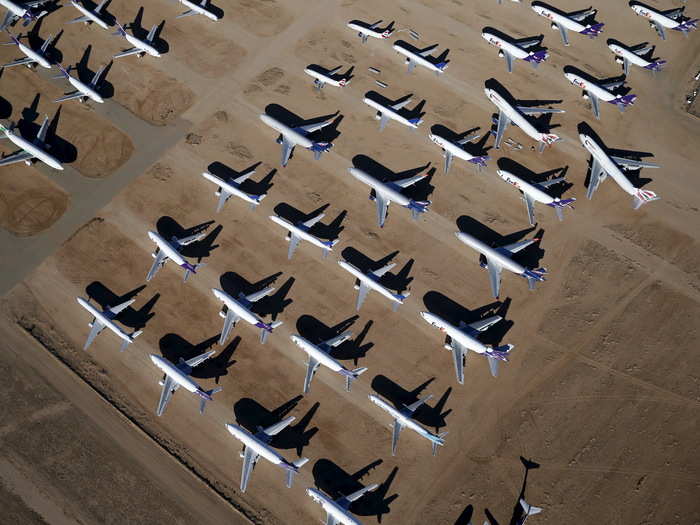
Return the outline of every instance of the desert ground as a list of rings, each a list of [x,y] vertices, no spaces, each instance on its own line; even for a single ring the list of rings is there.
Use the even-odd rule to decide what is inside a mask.
[[[326,515],[304,492],[315,485],[337,498],[372,482],[381,487],[349,508],[362,523],[417,524],[516,523],[518,496],[545,509],[531,523],[699,524],[700,516],[697,416],[700,405],[700,357],[696,351],[700,313],[700,184],[696,179],[700,123],[684,103],[700,65],[700,34],[670,34],[665,42],[622,1],[596,3],[606,32],[594,40],[572,33],[570,48],[526,5],[486,0],[365,1],[217,0],[224,17],[217,24],[200,17],[175,18],[185,7],[164,1],[146,4],[141,24],[145,30],[166,20],[157,37],[164,56],[116,59],[105,77],[112,95],[102,104],[53,104],[67,86],[50,72],[10,67],[0,78],[0,118],[22,122],[21,131],[31,134],[48,114],[66,171],[19,164],[0,169],[1,416],[0,500],[7,523],[318,523]],[[567,111],[552,117],[552,131],[565,139],[539,155],[523,132],[512,126],[505,134],[524,148],[491,150],[492,138],[481,141],[491,158],[484,173],[455,158],[449,175],[443,175],[441,150],[426,137],[432,125],[487,133],[495,110],[482,91],[486,80],[495,79],[520,100],[541,101]],[[589,156],[578,139],[577,124],[586,121],[609,147],[645,152],[662,167],[640,173],[661,199],[633,211],[630,198],[611,179],[604,182],[591,201],[584,198]],[[571,64],[601,79],[622,74],[604,40],[658,44],[654,55],[669,61],[658,75],[633,67],[627,81],[638,101],[623,114],[605,103],[599,122],[561,69]],[[496,379],[482,356],[468,356],[464,385],[458,385],[443,335],[418,316],[427,310],[459,323],[497,312],[505,318],[483,337],[484,342],[517,346]],[[64,65],[80,62],[92,73],[126,45],[98,27],[63,24],[79,14],[68,4],[43,18],[33,39],[64,31],[55,46]],[[261,459],[245,494],[240,492],[240,447],[223,425],[233,421],[253,431],[290,414],[297,420],[272,443],[289,459],[309,457],[291,489],[284,488],[283,472]],[[524,281],[505,271],[500,302],[493,299],[477,254],[453,236],[460,229],[494,243],[537,236],[541,240],[517,257],[528,266],[549,268],[548,280],[531,292]],[[346,171],[353,165],[386,173],[428,171],[431,175],[411,190],[414,198],[432,200],[430,211],[416,220],[394,203],[384,228],[379,230],[368,189]],[[192,395],[178,390],[162,418],[155,415],[161,376],[147,356],[158,353],[175,362],[212,348],[219,354],[193,373],[204,388],[223,387],[202,417]],[[318,161],[300,147],[283,169],[275,133],[257,118],[264,111],[296,120],[335,115],[333,149]],[[562,195],[579,198],[562,223],[546,206],[536,206],[538,225],[531,228],[517,191],[496,176],[499,165],[533,177],[564,172],[571,186]],[[241,321],[225,347],[216,344],[222,321],[212,287],[248,293],[273,282],[277,293],[257,303],[258,313],[284,322],[262,346],[255,329]],[[342,378],[323,368],[317,372],[308,395],[301,396],[306,357],[289,339],[295,333],[319,342],[349,327],[354,336],[333,353],[349,368],[368,367],[347,393]],[[153,246],[146,232],[177,235],[209,223],[208,237],[186,250],[190,260],[207,264],[184,284],[181,269],[170,262],[146,284]],[[429,429],[450,432],[435,458],[428,443],[406,429],[392,458],[390,417],[368,401],[373,392],[400,406],[430,393],[434,396],[415,417]],[[375,292],[356,313],[353,278],[335,262],[342,257],[364,269],[379,268],[390,254],[397,264],[387,281],[412,293],[396,312]],[[117,318],[128,331],[143,329],[143,334],[122,354],[116,336],[106,331],[84,352],[90,317],[74,300],[79,295],[106,306],[135,296],[136,302]],[[487,25],[519,38],[542,34],[551,57],[536,70],[519,60],[512,75],[480,32]],[[330,258],[303,241],[290,261],[282,229],[267,218],[274,213],[299,221],[322,208],[326,214],[318,232],[342,231]],[[390,121],[383,133],[361,97],[371,89],[392,100],[412,93],[427,114],[416,132]],[[217,215],[215,187],[199,175],[243,170],[257,164],[248,189],[267,189],[268,195],[255,211],[234,196]],[[434,43],[449,49],[449,68],[440,78],[420,67],[410,74],[390,43],[399,38],[423,48]],[[316,91],[303,69],[311,63],[355,68],[350,86]],[[400,29],[389,41],[361,42],[345,23],[383,19]],[[143,3],[121,0],[107,9],[122,22],[132,21]],[[572,0],[558,0],[557,7],[568,11],[588,7]],[[16,47],[0,47],[2,63],[18,57]],[[668,9],[680,2],[648,0],[651,6]],[[519,456],[540,465],[527,472]],[[700,16],[698,5],[688,2],[688,15]]]

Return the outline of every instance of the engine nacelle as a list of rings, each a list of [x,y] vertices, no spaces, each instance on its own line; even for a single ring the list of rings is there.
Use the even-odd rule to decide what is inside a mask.
[[[452,351],[450,350],[452,350],[452,346],[448,344],[444,344],[444,349]]]
[[[285,235],[285,239],[288,243],[291,239],[291,233],[287,233],[286,237]]]
[[[354,288],[355,290],[359,290],[360,288],[360,286],[356,284],[355,283]]]
[[[583,92],[582,95],[582,99],[587,100],[589,99],[589,97],[587,93]]]
[[[381,112],[377,111],[375,115],[375,119],[378,120],[382,119],[381,118]]]
[[[408,58],[405,59],[405,64],[409,64],[410,63],[410,59]]]
[[[220,317],[225,318],[226,316],[227,310],[228,309],[224,306],[220,311],[219,313]]]
[[[283,142],[283,138],[281,134],[280,134],[276,140],[277,145],[278,144],[282,144]]]
[[[615,60],[618,64],[622,64],[624,63],[624,59],[620,57],[616,57]]]
[[[501,50],[499,50],[498,55],[501,59],[502,58],[505,56],[503,51]]]
[[[557,25],[558,24],[553,23],[551,25],[551,29],[554,31],[560,30],[559,29]]]
[[[157,256],[157,252],[155,251],[151,253],[152,258],[154,258],[154,260]]]

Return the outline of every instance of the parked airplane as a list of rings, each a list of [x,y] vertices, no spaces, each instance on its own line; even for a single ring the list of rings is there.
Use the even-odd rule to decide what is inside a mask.
[[[227,430],[238,440],[242,443],[244,448],[240,455],[243,459],[241,482],[240,486],[241,492],[245,492],[247,487],[250,476],[259,458],[262,457],[274,465],[278,465],[286,471],[286,486],[291,489],[294,476],[304,464],[308,463],[308,458],[301,458],[290,463],[274,450],[269,444],[274,436],[280,432],[296,419],[291,416],[279,422],[264,429],[260,428],[256,434],[252,434],[240,426],[233,424],[225,424]]]
[[[307,488],[306,492],[315,502],[320,504],[327,514],[325,525],[362,525],[362,523],[351,515],[349,511],[350,504],[360,498],[366,493],[378,488],[379,484],[373,484],[364,487],[346,496],[341,496],[334,500],[329,497],[319,490],[311,487]]]
[[[637,100],[637,96],[633,94],[621,95],[616,95],[610,91],[624,85],[625,79],[599,83],[583,77],[568,66],[564,68],[565,76],[574,86],[580,87],[583,91],[583,98],[590,100],[593,113],[596,118],[600,119],[600,100],[616,105],[620,111],[623,111]]]
[[[104,100],[97,90],[103,74],[108,66],[102,66],[93,76],[89,84],[83,83],[79,78],[75,78],[70,75],[71,67],[70,65],[66,71],[59,62],[57,66],[61,72],[55,79],[65,78],[76,90],[65,94],[64,96],[53,101],[60,102],[76,99],[83,103],[89,99],[102,104]]]
[[[530,225],[534,226],[536,223],[534,212],[534,203],[539,202],[549,206],[554,209],[559,220],[563,220],[563,209],[567,207],[573,209],[572,203],[576,201],[576,198],[561,199],[557,197],[552,197],[544,191],[546,188],[559,183],[565,180],[564,176],[537,183],[529,183],[507,171],[498,169],[497,173],[504,181],[514,186],[521,192],[523,201],[525,202]]]
[[[350,84],[351,80],[350,81],[352,66],[348,71],[348,72],[338,78],[336,76],[342,68],[341,66],[328,70],[315,64],[309,64],[303,71],[314,79],[314,85],[319,91],[327,84],[336,87],[344,87]]]
[[[609,176],[626,192],[633,196],[633,208],[637,209],[643,204],[660,199],[654,192],[635,187],[620,169],[660,168],[657,164],[630,159],[619,156],[610,155],[607,151],[605,146],[593,138],[579,124],[579,137],[583,146],[588,150],[592,157],[591,174],[587,192],[587,196],[590,200],[600,184]]]
[[[418,117],[408,119],[399,113],[399,110],[411,103],[412,98],[408,98],[392,105],[384,105],[368,97],[367,95],[373,92],[366,92],[363,102],[377,111],[376,116],[377,120],[380,120],[379,130],[382,131],[390,120],[394,120],[402,124],[411,128],[416,129],[422,121],[422,118]]]
[[[334,144],[327,142],[315,142],[309,139],[308,135],[333,123],[335,117],[329,119],[322,122],[300,126],[292,128],[287,126],[276,119],[266,114],[261,114],[260,117],[263,123],[280,133],[277,139],[277,143],[282,145],[282,157],[281,164],[284,168],[287,164],[294,148],[298,145],[306,149],[313,151],[315,160],[320,159],[322,153],[329,151]]]
[[[197,395],[201,398],[199,408],[200,414],[204,414],[205,406],[207,401],[212,401],[212,395],[222,390],[222,388],[218,387],[208,391],[203,390],[190,376],[193,369],[204,361],[211,357],[216,351],[210,351],[187,360],[181,358],[176,366],[171,362],[161,356],[150,354],[151,361],[164,373],[163,379],[158,383],[163,387],[156,411],[156,416],[161,416],[164,412],[173,394],[174,394],[180,386]]]
[[[551,26],[553,30],[559,30],[563,42],[565,46],[569,46],[568,31],[569,30],[594,38],[603,32],[604,23],[589,24],[583,25],[582,22],[589,17],[593,16],[597,13],[597,9],[590,8],[574,12],[566,13],[543,2],[537,1],[533,1],[531,4],[532,9],[539,15],[544,17],[552,21]]]
[[[406,188],[425,178],[428,174],[421,174],[394,181],[383,182],[359,169],[351,167],[347,169],[353,177],[367,185],[372,189],[374,194],[370,194],[370,200],[374,200],[377,206],[377,221],[380,228],[384,226],[389,205],[392,201],[410,210],[413,220],[417,219],[421,214],[427,212],[431,201],[416,201],[407,197],[401,193],[401,190]]]
[[[218,21],[219,19],[218,15],[208,9],[207,8],[209,4],[209,0],[202,0],[199,4],[191,0],[177,0],[183,5],[189,9],[176,17],[176,18],[180,18],[188,16],[197,15],[202,15],[209,19],[213,21]]]
[[[534,289],[537,281],[545,281],[544,275],[548,273],[546,268],[528,269],[516,262],[512,260],[512,256],[526,247],[539,240],[534,238],[495,248],[490,247],[478,239],[464,232],[456,232],[457,238],[467,245],[481,254],[486,258],[486,262],[481,264],[482,267],[488,269],[492,292],[495,298],[499,297],[500,293],[501,271],[506,269],[528,280],[529,289]]]
[[[656,60],[644,58],[648,53],[653,51],[654,46],[648,46],[647,42],[642,43],[628,48],[612,38],[607,41],[608,48],[616,55],[615,61],[623,65],[623,70],[626,76],[629,74],[629,65],[633,64],[653,72],[661,71],[667,62],[666,60]]]
[[[466,363],[466,358],[469,350],[487,357],[492,376],[497,378],[499,361],[508,361],[508,356],[514,345],[507,344],[496,348],[483,344],[477,337],[479,333],[487,330],[493,325],[501,321],[502,317],[497,315],[482,319],[470,324],[460,321],[459,326],[455,326],[444,319],[429,312],[419,312],[423,319],[431,325],[436,327],[449,338],[449,343],[444,344],[444,348],[452,352],[458,384],[464,384],[464,367]]]
[[[32,22],[36,21],[47,13],[47,11],[42,11],[38,13],[34,13],[32,9],[48,2],[50,0],[41,0],[25,1],[20,4],[18,4],[11,0],[0,0],[0,6],[4,7],[7,11],[5,17],[0,25],[0,30],[3,30],[17,20],[22,19],[24,28]]]
[[[0,130],[4,135],[0,139],[5,138],[9,140],[21,149],[21,150],[6,156],[0,157],[0,167],[18,162],[23,162],[29,167],[36,159],[57,170],[64,170],[62,164],[53,156],[46,151],[50,146],[45,143],[49,125],[49,119],[46,117],[33,141],[26,140],[21,135],[13,133],[14,123],[8,128],[0,123]]]
[[[473,156],[462,147],[471,141],[477,139],[482,135],[475,133],[458,140],[453,141],[442,135],[431,130],[428,135],[430,140],[442,148],[444,159],[444,173],[447,174],[451,165],[453,157],[459,158],[475,165],[479,171],[486,167],[486,161],[490,159],[489,155],[477,156]]]
[[[397,444],[400,432],[405,428],[409,428],[431,442],[432,448],[432,454],[436,455],[438,446],[444,446],[444,437],[448,432],[434,434],[424,428],[412,419],[416,410],[433,397],[430,394],[409,405],[405,405],[399,411],[381,398],[373,394],[369,394],[370,401],[391,415],[393,419],[392,446],[392,456],[396,455]]]
[[[482,31],[482,36],[485,40],[499,49],[498,57],[505,58],[508,73],[512,73],[515,58],[527,61],[535,68],[542,62],[550,56],[546,50],[532,51],[528,51],[529,48],[540,45],[542,39],[538,37],[532,38],[514,39],[510,37],[506,40],[498,30],[498,34],[492,28],[484,27]]]
[[[118,30],[112,34],[118,36],[123,36],[133,47],[123,50],[119,53],[113,56],[113,58],[118,58],[133,55],[137,55],[140,59],[147,54],[154,57],[159,57],[161,56],[157,49],[152,45],[158,28],[158,24],[154,25],[149,32],[145,40],[141,40],[127,33],[124,27],[117,22],[115,22],[118,27]]]
[[[350,28],[357,31],[358,36],[362,39],[362,43],[366,43],[368,38],[371,37],[381,39],[387,39],[393,34],[394,30],[393,28],[394,22],[389,23],[383,30],[378,25],[382,23],[382,19],[372,24],[368,24],[358,20],[352,20],[346,24]]]
[[[687,36],[688,32],[692,30],[697,29],[700,19],[689,19],[683,15],[685,6],[664,11],[660,11],[640,2],[634,0],[629,2],[630,6],[635,13],[648,19],[651,27],[655,28],[659,36],[662,40],[666,40],[666,35],[665,28],[681,32]]]
[[[100,16],[102,8],[111,0],[102,0],[93,11],[91,11],[77,0],[71,0],[71,5],[79,11],[83,15],[79,17],[71,20],[67,24],[77,23],[81,22],[87,25],[94,23],[108,31],[110,27],[104,19]]]
[[[513,106],[493,89],[486,87],[484,92],[491,102],[495,104],[499,111],[496,130],[494,148],[500,149],[501,142],[505,131],[511,122],[525,133],[539,143],[538,151],[542,152],[545,146],[550,146],[561,139],[555,134],[539,132],[527,119],[526,115],[549,113],[563,113],[566,111],[559,109],[530,107],[520,106]]]
[[[325,258],[339,239],[325,241],[321,240],[317,237],[309,233],[310,229],[326,215],[324,213],[320,213],[308,220],[293,223],[281,217],[275,215],[269,216],[272,221],[289,231],[285,239],[289,242],[288,255],[288,259],[291,259],[300,241],[305,240],[322,249]]]
[[[48,59],[47,55],[47,51],[54,41],[52,35],[45,39],[39,51],[35,51],[28,46],[20,42],[21,34],[17,37],[7,32],[12,41],[7,44],[10,45],[14,43],[25,56],[24,58],[20,58],[0,66],[0,69],[21,65],[25,65],[31,69],[39,65],[44,68],[49,69],[51,68],[51,64]]]
[[[423,49],[418,49],[403,40],[397,40],[392,46],[394,50],[406,57],[405,61],[407,65],[409,73],[413,71],[416,65],[420,65],[439,75],[444,73],[449,64],[449,60],[445,60],[442,56],[447,54],[447,50],[437,58],[431,56],[430,53],[433,49],[437,48],[438,44],[431,45]],[[434,61],[428,60],[433,57]]]
[[[280,320],[270,323],[263,322],[251,309],[253,303],[270,294],[276,288],[272,287],[268,287],[247,296],[240,292],[237,298],[235,298],[220,289],[213,288],[212,291],[215,297],[223,302],[223,307],[219,315],[224,318],[224,323],[219,341],[220,345],[224,345],[231,331],[239,320],[243,320],[261,330],[260,335],[260,340],[263,345],[266,341],[268,336],[274,329],[283,324]]]
[[[367,370],[366,366],[350,370],[346,368],[330,355],[331,350],[351,337],[352,333],[348,331],[318,344],[314,344],[299,335],[290,335],[291,340],[308,355],[307,370],[304,382],[303,393],[306,394],[310,391],[310,383],[320,365],[323,365],[344,377],[346,381],[346,391],[351,391],[351,383]]]
[[[399,305],[403,304],[404,300],[411,294],[407,291],[402,294],[397,293],[393,293],[379,282],[381,277],[387,272],[397,265],[394,263],[390,263],[376,270],[363,273],[353,265],[344,260],[339,260],[337,264],[357,278],[360,283],[355,285],[355,289],[359,290],[356,305],[356,310],[359,311],[369,291],[374,290],[393,302],[392,310],[396,311]]]
[[[190,273],[196,274],[198,269],[204,265],[203,263],[191,265],[179,252],[182,248],[187,245],[200,240],[205,237],[205,233],[200,233],[179,239],[173,236],[169,242],[156,232],[150,230],[147,235],[156,244],[156,248],[152,255],[154,261],[146,276],[146,281],[150,281],[169,259],[185,269],[185,272],[183,281],[187,281]]]
[[[224,205],[232,196],[236,196],[250,204],[251,209],[255,209],[266,196],[266,194],[255,195],[244,192],[240,189],[240,185],[251,176],[255,173],[255,169],[244,172],[235,178],[228,178],[224,179],[207,172],[202,172],[202,177],[211,182],[215,183],[218,187],[214,193],[219,199],[217,204],[216,213],[220,212]]]
[[[104,328],[108,328],[119,337],[122,341],[119,352],[123,352],[129,344],[133,343],[135,338],[143,332],[139,331],[135,331],[130,334],[126,333],[116,325],[115,320],[118,314],[133,303],[135,298],[115,306],[107,307],[103,310],[99,310],[90,304],[89,298],[86,300],[80,297],[76,297],[78,303],[90,313],[93,317],[92,321],[88,325],[91,329],[83,349],[87,350],[97,336],[101,333]]]

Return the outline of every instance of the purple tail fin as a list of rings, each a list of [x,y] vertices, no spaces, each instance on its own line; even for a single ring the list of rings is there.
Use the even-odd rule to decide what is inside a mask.
[[[636,95],[632,94],[628,95],[627,95],[619,97],[615,102],[617,104],[621,104],[625,106],[632,105],[635,101],[637,97]]]
[[[602,29],[605,24],[603,23],[599,23],[591,26],[583,30],[581,33],[590,37],[593,38],[597,36],[601,33],[603,32]]]
[[[485,156],[480,156],[474,157],[467,162],[469,162],[475,164],[480,167],[487,167],[486,162],[491,158],[487,155],[483,155]]]
[[[446,68],[449,62],[449,59],[448,61],[440,62],[436,64],[436,67],[442,71],[444,71]]]
[[[666,60],[659,60],[654,62],[653,62],[646,66],[644,66],[644,68],[652,71],[661,71],[667,62]]]
[[[524,59],[526,61],[536,64],[538,64],[548,58],[548,51],[542,50],[533,53]]]

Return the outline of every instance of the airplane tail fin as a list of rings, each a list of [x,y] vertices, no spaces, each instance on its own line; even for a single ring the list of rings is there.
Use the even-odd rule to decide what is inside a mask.
[[[448,60],[444,61],[443,61],[436,64],[436,67],[441,71],[443,71],[447,68],[450,61]]]
[[[479,169],[480,170],[486,167],[487,167],[486,161],[490,160],[490,158],[487,154],[483,156],[479,156],[471,158],[468,162],[475,164],[478,170]]]
[[[488,350],[486,353],[487,356],[503,361],[508,362],[508,357],[509,353],[514,347],[515,345],[507,344]]]
[[[257,325],[261,329],[260,336],[260,341],[262,345],[266,342],[269,335],[274,329],[283,324],[283,321],[276,321],[271,323],[257,323],[256,327]]]
[[[115,19],[115,24],[118,28],[117,31],[113,32],[112,35],[117,36],[125,36],[126,34],[125,28],[117,21]]]
[[[255,202],[251,202],[250,207],[252,208],[250,209],[255,209],[261,202],[266,196],[266,194],[262,194],[260,195],[247,195]]]
[[[637,209],[644,204],[661,199],[655,192],[647,190],[637,189],[636,193],[633,197],[633,209]]]
[[[399,305],[402,304],[405,299],[410,296],[410,292],[407,291],[402,294],[398,293],[392,295],[400,302],[395,302],[393,305],[393,311],[397,310]]]
[[[59,63],[58,62],[57,66],[60,71],[60,74],[53,77],[51,78],[55,79],[68,78],[72,66],[70,65],[69,64],[68,69],[63,68],[63,66]]]
[[[618,97],[614,102],[622,112],[628,106],[633,105],[638,95],[630,94],[624,96]]]
[[[423,119],[418,117],[414,118],[408,119],[408,123],[409,122],[414,125],[417,126],[421,123]]]
[[[322,253],[324,258],[328,256],[333,247],[339,242],[339,239],[333,239],[335,240],[323,241],[324,248]]]
[[[204,414],[206,403],[207,401],[211,401],[214,394],[222,390],[222,387],[218,387],[204,392],[205,396],[200,394],[201,399],[200,400],[199,410],[200,414]]]
[[[537,67],[540,63],[546,60],[550,56],[546,50],[542,50],[540,51],[533,52],[528,56],[523,59],[532,64],[533,67]]]
[[[322,153],[329,151],[333,146],[333,144],[328,142],[314,142],[311,148],[314,153],[314,159],[319,160]]]
[[[546,268],[537,268],[539,269],[526,270],[522,275],[526,278],[528,282],[528,286],[530,290],[535,290],[535,283],[539,281],[546,281],[544,275],[548,273]]]
[[[351,383],[367,370],[369,370],[365,367],[359,367],[347,372],[345,375],[346,379],[346,391],[351,392]]]
[[[294,477],[298,472],[299,469],[309,461],[306,457],[298,459],[291,463],[291,468],[287,468],[286,481],[286,486],[291,489]]]
[[[124,352],[129,344],[131,344],[135,338],[142,334],[142,330],[137,330],[139,331],[134,331],[130,336],[132,341],[126,340],[123,341],[120,347],[120,352]]]
[[[200,263],[193,265],[188,264],[190,263],[185,263],[187,264],[183,266],[185,268],[185,272],[183,282],[185,282],[188,280],[190,273],[196,274],[198,269],[204,266],[206,266],[206,263]]]
[[[666,60],[659,60],[653,62],[646,66],[643,67],[654,72],[658,72],[663,70],[663,68],[667,62]]]
[[[603,30],[604,23],[597,23],[599,24],[594,24],[581,31],[581,35],[582,34],[586,35],[592,38],[598,37],[597,36],[604,31]]]
[[[437,455],[437,451],[439,446],[443,446],[444,444],[444,437],[449,433],[446,431],[441,433],[437,434],[436,439],[432,439],[432,455],[435,456]]]
[[[556,198],[554,202],[547,204],[554,209],[556,214],[560,221],[562,221],[564,217],[563,212],[563,208],[568,207],[574,209],[572,203],[576,201],[576,198],[570,198],[568,199],[557,199]]]
[[[424,201],[418,201],[410,200],[408,207],[411,211],[413,220],[418,219],[419,215],[428,211],[428,207],[432,202],[428,200]]]
[[[538,507],[533,506],[529,504],[522,498],[520,498],[520,504],[526,516],[529,516],[541,513],[543,509]]]

